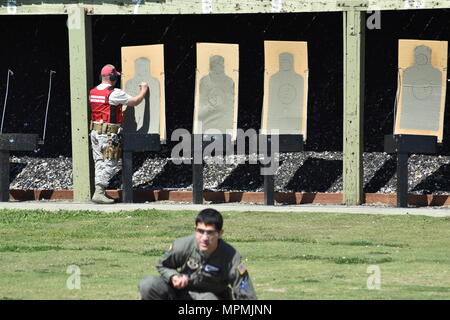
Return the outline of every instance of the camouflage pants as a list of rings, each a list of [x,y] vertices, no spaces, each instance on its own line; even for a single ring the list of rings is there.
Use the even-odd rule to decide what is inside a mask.
[[[153,276],[148,276],[142,280],[138,286],[141,296],[141,300],[221,300],[218,296],[211,292],[198,292],[188,291],[187,289],[179,290],[174,289],[172,285],[170,285],[165,281],[161,277],[152,275]]]
[[[95,164],[95,185],[101,186],[105,188],[108,186],[111,179],[121,168],[121,159],[108,159],[104,158],[102,152],[108,145],[108,134],[100,134],[96,131],[92,130],[90,134],[94,162]],[[118,141],[118,137],[117,134],[111,133],[111,139],[114,141]]]

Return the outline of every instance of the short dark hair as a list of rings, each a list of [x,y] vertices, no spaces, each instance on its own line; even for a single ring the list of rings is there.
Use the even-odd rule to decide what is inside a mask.
[[[217,231],[221,231],[223,226],[223,218],[221,214],[216,210],[211,208],[207,208],[200,211],[197,216],[195,220],[195,224],[202,223],[206,225],[214,225]]]

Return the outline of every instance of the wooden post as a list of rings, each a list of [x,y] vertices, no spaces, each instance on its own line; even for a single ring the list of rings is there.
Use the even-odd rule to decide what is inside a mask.
[[[70,78],[71,108],[72,148],[73,176],[73,189],[75,202],[85,202],[90,201],[93,191],[94,179],[92,161],[92,156],[89,147],[89,132],[88,91],[93,86],[92,71],[92,54],[91,21],[90,16],[86,15],[84,8],[77,6],[72,6],[68,8],[68,19],[67,24],[69,36]]]
[[[364,66],[365,46],[364,42],[365,36],[365,12],[350,9],[343,12],[344,22],[344,126],[343,149],[343,164],[344,204],[349,205],[360,205],[363,201],[363,166],[362,162],[363,146],[363,119],[364,97]]]

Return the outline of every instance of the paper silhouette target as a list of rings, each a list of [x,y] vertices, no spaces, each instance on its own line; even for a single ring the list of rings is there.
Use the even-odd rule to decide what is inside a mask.
[[[263,105],[261,133],[266,134],[277,132],[280,134],[302,134],[306,140],[307,107],[308,75],[307,42],[265,41],[265,66],[264,89],[264,100]]]
[[[124,112],[124,132],[150,134],[159,134],[162,141],[166,140],[165,123],[165,109],[164,86],[164,52],[163,45],[150,45],[146,46],[122,47],[122,85],[124,90],[129,94],[133,96],[137,95],[140,90],[138,85],[142,82],[147,82],[149,86],[149,92],[142,102],[138,106],[132,107],[127,107]]]
[[[447,53],[448,45],[446,41],[399,40],[399,83],[397,93],[397,105],[394,134],[403,134],[432,135],[437,136],[438,142],[442,142],[446,87],[447,65]]]
[[[239,65],[238,58],[238,45],[228,44],[197,43],[197,61],[196,84],[195,102],[194,119],[194,134],[207,133],[225,134],[230,133],[234,139],[236,135],[237,125],[238,98],[237,94],[238,82],[238,69]]]

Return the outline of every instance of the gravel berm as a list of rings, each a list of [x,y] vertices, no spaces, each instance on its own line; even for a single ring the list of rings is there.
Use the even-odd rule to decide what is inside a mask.
[[[285,153],[280,155],[280,164],[275,176],[275,190],[281,192],[310,192],[339,193],[343,192],[342,171],[342,152],[300,152],[298,153]],[[72,190],[72,165],[71,158],[62,156],[51,158],[18,157],[14,156],[10,158],[10,189],[37,190]],[[137,189],[154,190],[192,190],[192,166],[188,164],[175,165],[169,155],[165,154],[134,154],[133,188]],[[217,157],[205,159],[204,176],[204,189],[208,191],[263,191],[263,178],[260,174],[260,165],[248,162],[254,158],[246,157],[247,162],[243,163],[243,156],[230,156],[225,158]],[[409,192],[413,194],[450,194],[450,156],[434,155],[411,155],[408,162],[409,172]],[[363,154],[364,176],[364,192],[387,194],[396,192],[396,159],[394,155],[378,152]],[[121,184],[120,173],[112,179],[109,189],[119,189]]]

